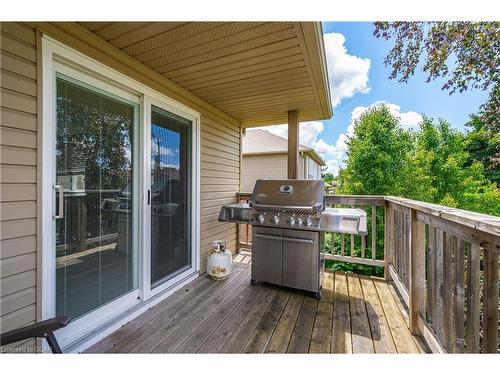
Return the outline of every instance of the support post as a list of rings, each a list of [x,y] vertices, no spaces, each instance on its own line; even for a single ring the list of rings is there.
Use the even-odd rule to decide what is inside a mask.
[[[421,335],[421,334],[418,324],[419,315],[425,316],[425,231],[425,224],[417,220],[416,216],[416,212],[413,208],[411,211],[410,242],[410,274],[409,297],[409,324],[411,333],[415,335]]]
[[[391,207],[386,200],[384,207],[384,277],[387,281],[391,279],[389,270],[389,266],[393,263],[393,246],[392,241],[394,229],[394,211],[392,207]]]
[[[288,112],[288,164],[288,179],[298,179],[298,170],[299,148],[299,130],[298,115],[296,110]]]

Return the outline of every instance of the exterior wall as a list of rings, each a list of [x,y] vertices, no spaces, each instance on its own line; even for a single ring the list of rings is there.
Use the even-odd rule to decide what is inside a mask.
[[[34,29],[23,25],[9,24],[1,24],[1,61],[0,156],[0,208],[0,215],[1,301],[1,331],[4,332],[36,321],[37,239],[37,68],[36,33]]]
[[[224,239],[229,250],[236,251],[236,224],[221,223],[217,221],[221,206],[236,201],[236,194],[239,190],[240,160],[240,132],[239,127],[218,121],[206,116],[202,116],[201,122],[201,243],[200,273],[206,272],[206,255],[211,246],[211,242],[218,239]]]
[[[255,183],[257,179],[287,179],[287,154],[263,154],[261,155],[243,155],[242,160],[242,181],[241,192],[252,192]],[[305,179],[305,159],[302,153],[299,155],[298,170],[299,179]]]
[[[1,200],[0,233],[1,247],[1,332],[37,321],[37,252],[37,202],[37,158],[42,156],[37,151],[37,64],[36,33],[34,28],[24,24],[14,23],[1,23],[1,135],[0,142]],[[206,253],[214,239],[225,239],[230,249],[236,249],[236,225],[218,223],[217,218],[221,205],[234,202],[236,194],[239,190],[240,160],[240,124],[235,120],[229,121],[202,108],[186,99],[180,100],[180,93],[156,84],[153,88],[201,112],[201,242],[200,273],[206,272]],[[84,53],[99,60],[100,53],[90,53],[91,48],[86,44]],[[76,44],[66,43],[71,47],[78,49]],[[131,77],[140,81],[140,74]]]

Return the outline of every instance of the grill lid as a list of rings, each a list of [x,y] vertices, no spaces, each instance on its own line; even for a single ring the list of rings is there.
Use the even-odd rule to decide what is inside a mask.
[[[269,207],[282,208],[301,209],[319,211],[323,210],[324,194],[324,184],[323,180],[257,180],[251,197],[249,201],[250,206],[255,207]]]

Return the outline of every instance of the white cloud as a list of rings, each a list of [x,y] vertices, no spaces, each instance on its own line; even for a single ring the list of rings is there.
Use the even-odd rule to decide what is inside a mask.
[[[368,75],[371,63],[370,59],[356,56],[348,54],[347,50],[344,44],[346,40],[343,34],[337,33],[325,33],[324,39],[330,86],[332,106],[333,108],[340,104],[342,99],[354,96],[358,92],[363,93],[367,93],[371,90],[368,85],[369,77]]]
[[[377,101],[373,103],[367,107],[359,106],[355,108],[352,112],[350,128],[352,125],[352,131],[354,121],[358,119],[366,110],[380,105],[385,105],[389,110],[392,115],[398,119],[401,127],[405,129],[412,129],[416,130],[423,119],[421,115],[413,111],[401,112],[401,107],[396,104],[387,102],[382,100],[383,101]]]

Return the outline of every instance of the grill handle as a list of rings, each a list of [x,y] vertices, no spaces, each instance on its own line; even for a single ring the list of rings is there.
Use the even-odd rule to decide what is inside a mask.
[[[313,240],[307,239],[303,239],[287,237],[283,237],[270,235],[259,234],[255,234],[255,237],[264,239],[275,240],[281,240],[289,242],[293,242],[305,244],[313,244],[314,242]]]
[[[314,241],[309,239],[302,239],[286,237],[283,237],[283,240],[289,242],[293,242],[305,244],[314,244]]]
[[[250,207],[259,208],[276,208],[286,210],[296,210],[321,211],[323,207],[323,204],[318,203],[313,206],[286,206],[282,205],[262,204],[258,204],[254,203],[250,200],[249,203]]]
[[[259,234],[255,234],[255,237],[265,239],[273,240],[277,240],[281,241],[283,238],[284,237],[269,235]]]

